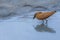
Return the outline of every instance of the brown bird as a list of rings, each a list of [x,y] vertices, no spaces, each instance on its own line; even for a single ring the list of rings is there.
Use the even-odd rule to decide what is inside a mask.
[[[46,19],[46,26],[47,24],[47,20],[48,22],[47,18],[51,16],[57,12],[55,11],[51,11],[49,12],[36,12],[33,18],[33,19],[36,18],[39,20],[42,20],[43,21],[42,24],[44,24],[44,19],[45,21]]]

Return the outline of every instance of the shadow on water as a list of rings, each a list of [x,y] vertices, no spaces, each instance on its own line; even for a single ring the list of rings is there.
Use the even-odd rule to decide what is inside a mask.
[[[44,24],[40,24],[42,25],[37,25],[35,28],[36,31],[41,32],[45,32],[56,33],[56,31],[51,28],[50,28]]]

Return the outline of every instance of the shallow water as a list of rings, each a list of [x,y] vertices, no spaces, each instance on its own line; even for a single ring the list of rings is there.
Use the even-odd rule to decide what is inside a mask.
[[[59,27],[60,29],[60,17],[59,19],[60,12],[58,12],[52,16],[48,19],[48,26],[46,28],[46,25],[40,23],[42,23],[42,22],[36,19],[33,20],[32,16],[33,17],[32,15],[30,19],[30,17],[24,18],[26,17],[21,17],[17,16],[7,20],[2,20],[0,23],[0,40],[54,40],[58,39],[59,40],[60,38],[59,39],[60,35],[59,35],[60,33],[59,29],[60,31]],[[57,18],[57,19],[56,20],[56,18]]]

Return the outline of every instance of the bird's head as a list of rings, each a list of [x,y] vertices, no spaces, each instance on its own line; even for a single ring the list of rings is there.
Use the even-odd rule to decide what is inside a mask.
[[[43,12],[36,12],[34,15],[33,19],[35,19],[37,14],[41,14]]]

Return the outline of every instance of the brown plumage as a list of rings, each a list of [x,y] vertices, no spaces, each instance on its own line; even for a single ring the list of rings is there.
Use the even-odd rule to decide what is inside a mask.
[[[49,12],[39,12],[35,13],[35,14],[33,18],[33,19],[36,18],[39,20],[45,20],[52,15],[55,14],[56,11],[53,11]]]

